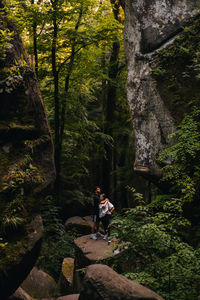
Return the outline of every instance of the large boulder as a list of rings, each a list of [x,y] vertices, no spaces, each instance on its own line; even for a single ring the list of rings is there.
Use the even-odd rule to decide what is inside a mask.
[[[75,229],[78,233],[82,235],[86,235],[90,233],[91,233],[93,223],[93,219],[92,215],[88,215],[90,216],[86,216],[82,217],[78,216],[71,217],[66,220],[65,225],[66,230],[71,230]],[[104,233],[102,225],[100,224],[99,230]]]
[[[41,216],[38,215],[34,217],[30,223],[26,225],[26,236],[18,235],[15,236],[19,239],[14,242],[13,244],[12,240],[9,245],[4,247],[1,251],[2,256],[0,260],[2,263],[0,266],[0,287],[2,299],[5,299],[15,291],[29,273],[36,261],[39,255],[42,237],[43,232],[43,228]],[[3,265],[7,261],[9,265]],[[3,270],[7,270],[6,274]]]
[[[113,249],[113,244],[106,241],[101,238],[94,240],[90,238],[90,235],[86,235],[78,238],[74,240],[76,255],[76,264],[78,261],[78,266],[81,267],[85,267],[86,265],[93,264],[99,262],[100,262],[114,256]]]
[[[74,267],[74,259],[72,258],[64,258],[62,265],[61,273],[60,276],[58,284],[60,293],[63,294],[69,294],[73,292],[73,285]]]
[[[78,300],[80,295],[81,294],[70,294],[72,295],[68,295],[57,298],[47,298],[49,299],[46,298],[41,299],[43,300]]]
[[[125,44],[125,48],[128,64],[127,95],[130,108],[132,114],[136,145],[136,154],[134,167],[135,171],[156,182],[163,175],[157,162],[158,153],[169,144],[168,135],[176,130],[176,123],[179,123],[184,112],[188,110],[189,103],[192,98],[193,104],[198,102],[200,89],[197,78],[195,79],[195,70],[189,69],[194,62],[195,55],[193,52],[197,49],[199,33],[199,23],[200,5],[200,1],[184,0],[126,0],[125,3],[125,29],[124,34]],[[192,39],[188,31],[182,30],[185,25],[194,27],[191,29]],[[196,27],[192,26],[196,23]],[[169,159],[166,163],[170,163]]]
[[[179,33],[182,29],[182,27],[190,21],[200,13],[200,2],[191,0],[162,0],[164,1],[156,0],[131,0],[127,2],[129,2],[132,7],[132,10],[140,25],[141,40],[140,41],[140,49],[142,53],[149,53],[157,49]]]
[[[12,296],[9,297],[8,300],[34,300],[31,296],[26,293],[21,287],[19,287]]]
[[[81,217],[79,216],[73,216],[75,217],[70,217],[70,218],[66,220],[65,225],[66,230],[75,229],[76,229],[76,231],[82,234],[87,234],[91,233],[92,223],[93,225],[92,216]]]
[[[49,275],[43,271],[38,269],[35,266],[22,284],[21,287],[30,295],[35,298],[41,299],[41,298],[54,296],[56,292],[57,286],[57,285],[54,279]]]
[[[107,242],[101,238],[97,240],[90,239],[90,235],[86,235],[78,238],[74,240],[75,248],[75,256],[74,277],[73,290],[76,292],[80,292],[80,291],[83,287],[83,280],[84,274],[83,270],[89,265],[99,263],[111,264],[116,254],[113,252],[114,246],[113,242],[108,244],[108,242]]]
[[[95,300],[140,300],[138,299],[145,300],[164,300],[164,299],[149,289],[135,282],[130,280],[119,274],[109,267],[105,265],[95,264],[88,267],[85,275],[84,282],[84,287],[83,291],[81,291],[80,295],[79,300],[86,300],[90,299]]]
[[[40,91],[36,76],[30,64],[21,39],[14,24],[6,16],[3,10],[0,11],[0,29],[2,33],[0,49],[0,227],[1,229],[0,236],[3,240],[0,246],[0,288],[2,300],[12,295],[26,277],[34,265],[39,253],[43,228],[41,218],[38,214],[41,208],[41,204],[44,199],[46,194],[50,192],[55,178],[55,172],[53,156],[53,147],[48,124]],[[2,7],[2,1],[0,1],[0,6]]]
[[[70,294],[72,295],[68,295],[57,298],[44,298],[41,300],[78,300],[80,295],[81,294]]]

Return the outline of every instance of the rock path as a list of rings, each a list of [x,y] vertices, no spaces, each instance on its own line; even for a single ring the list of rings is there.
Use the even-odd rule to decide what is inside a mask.
[[[78,238],[74,241],[76,247],[82,252],[83,256],[89,260],[92,263],[106,259],[115,255],[113,252],[114,245],[116,245],[112,241],[109,245],[107,241],[106,241],[101,238],[99,238],[96,240],[94,240],[90,239],[90,235],[86,235]]]

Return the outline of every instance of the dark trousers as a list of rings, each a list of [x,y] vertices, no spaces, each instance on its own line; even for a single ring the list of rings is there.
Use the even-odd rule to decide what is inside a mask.
[[[110,215],[106,214],[104,217],[100,218],[101,223],[102,222],[105,233],[110,234],[110,231],[108,227],[110,222]]]

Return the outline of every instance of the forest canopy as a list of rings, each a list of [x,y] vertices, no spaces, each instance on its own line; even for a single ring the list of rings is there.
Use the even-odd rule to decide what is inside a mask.
[[[126,74],[126,62],[123,44],[123,32],[124,12],[118,1],[79,1],[75,0],[69,1],[60,0],[54,1],[13,1],[7,0],[5,9],[8,13],[10,19],[15,20],[21,33],[40,84],[54,140],[55,150],[55,162],[57,174],[55,189],[55,193],[62,203],[77,201],[89,201],[90,193],[97,184],[102,185],[106,191],[112,194],[116,201],[119,194],[124,194],[126,199],[126,191],[125,187],[132,175],[133,153],[133,137],[130,114],[127,103],[125,90]]]

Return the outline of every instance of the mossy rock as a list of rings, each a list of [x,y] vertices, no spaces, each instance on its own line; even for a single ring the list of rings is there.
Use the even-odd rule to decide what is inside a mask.
[[[73,285],[74,267],[74,259],[72,258],[64,258],[62,265],[61,273],[60,276],[58,284],[59,286],[59,290],[61,294],[68,294],[73,293]]]
[[[6,299],[15,291],[31,270],[39,254],[43,229],[41,217],[39,215],[42,204],[46,195],[50,193],[55,179],[55,171],[53,157],[53,148],[49,128],[39,87],[36,77],[29,63],[27,55],[20,37],[14,24],[6,18],[3,11],[0,12],[0,30],[7,31],[9,42],[12,47],[5,48],[3,60],[0,66],[0,79],[1,83],[0,90],[0,95],[1,99],[0,104],[0,236],[1,240],[0,251],[0,287],[2,299]],[[13,32],[11,40],[9,37],[9,32]]]
[[[5,299],[15,291],[30,271],[35,263],[40,251],[42,234],[43,232],[42,220],[40,216],[34,216],[30,222],[25,225],[25,229],[22,233],[17,233],[16,236],[9,239],[6,246],[0,249],[0,288],[3,299]]]
[[[22,288],[31,296],[34,298],[40,299],[45,298],[49,298],[55,295],[57,287],[57,285],[54,279],[48,274],[43,271],[38,269],[35,266],[22,284]]]
[[[182,32],[169,46],[158,52],[155,57],[152,65],[151,65],[153,74],[156,81],[158,90],[161,96],[177,124],[181,121],[186,111],[188,112],[195,105],[199,106],[200,82],[200,65],[199,61],[200,57],[200,18],[199,16],[191,23],[184,27]]]

